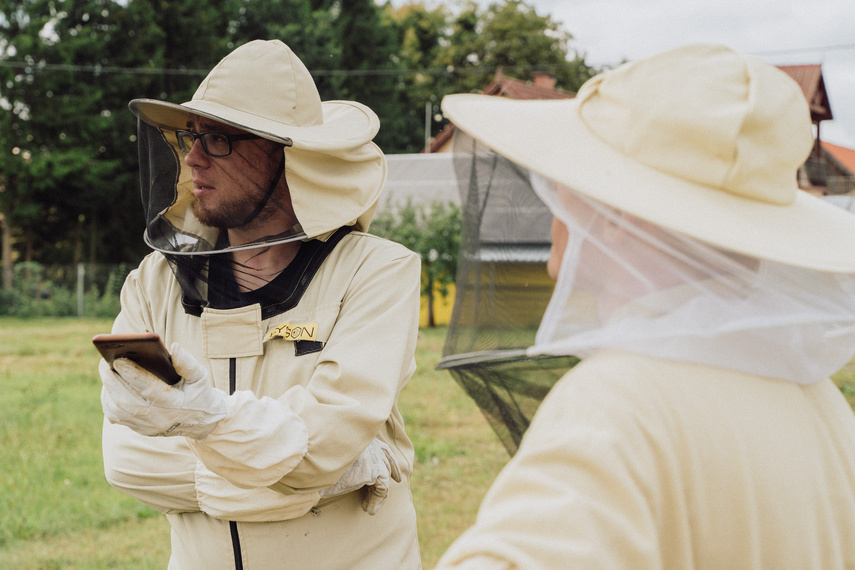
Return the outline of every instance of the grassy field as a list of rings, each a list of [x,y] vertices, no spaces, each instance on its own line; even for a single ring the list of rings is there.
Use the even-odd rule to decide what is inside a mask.
[[[69,319],[17,320],[0,318],[0,411],[0,513],[0,568],[31,569],[165,569],[169,554],[169,529],[164,517],[109,487],[103,478],[100,447],[100,383],[96,371],[98,356],[89,341],[94,334],[109,331],[110,321]],[[481,499],[508,456],[472,401],[462,392],[447,372],[435,371],[446,329],[423,329],[418,350],[419,370],[402,395],[400,404],[418,455],[412,489],[419,518],[419,531],[424,567],[430,569],[454,538],[472,523]],[[855,365],[847,366],[834,377],[850,404],[855,408]]]
[[[164,517],[108,486],[103,477],[100,442],[100,382],[96,371],[98,356],[89,340],[96,334],[109,331],[110,321],[66,319],[20,320],[0,318],[0,411],[0,513],[0,568],[31,569],[165,569],[169,554],[169,529]],[[481,499],[508,456],[475,405],[454,382],[449,373],[432,370],[439,359],[445,328],[422,330],[417,354],[419,369],[401,397],[400,406],[416,448],[417,460],[412,488],[419,519],[419,531],[424,567],[431,568],[453,539],[472,523]]]

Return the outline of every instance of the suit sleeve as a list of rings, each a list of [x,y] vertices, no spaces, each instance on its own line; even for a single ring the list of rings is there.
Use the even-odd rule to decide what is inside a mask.
[[[196,461],[184,438],[151,438],[140,435],[125,426],[111,424],[105,418],[102,431],[102,449],[106,479],[114,487],[136,498],[145,504],[163,513],[191,512],[200,511],[196,498],[195,481]],[[145,307],[135,272],[131,272],[123,287],[121,295],[122,309],[113,326],[113,333],[126,333],[154,330]]]

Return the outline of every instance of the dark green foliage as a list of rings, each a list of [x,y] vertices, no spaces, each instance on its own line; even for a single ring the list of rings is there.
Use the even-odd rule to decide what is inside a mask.
[[[435,326],[433,311],[434,292],[438,292],[443,299],[449,292],[449,286],[455,282],[462,225],[462,210],[457,204],[437,201],[429,205],[422,204],[415,207],[410,201],[399,207],[386,209],[378,214],[373,221],[370,229],[373,234],[398,242],[420,255],[422,266],[422,296],[428,299],[428,326]]]
[[[434,119],[431,124],[431,134],[435,135],[445,125],[439,119],[441,98],[446,94],[476,92],[483,90],[500,70],[505,75],[525,81],[532,79],[534,72],[541,71],[551,74],[555,79],[557,88],[573,92],[598,71],[585,63],[583,58],[570,49],[572,35],[550,17],[537,14],[534,8],[521,0],[503,0],[483,7],[470,0],[456,13],[442,6],[429,9],[421,3],[408,4],[397,9],[387,6],[386,10],[398,24],[401,46],[400,57],[405,68],[414,71],[404,76],[405,92],[411,109],[418,109],[423,118],[425,104],[430,103]]]
[[[410,150],[407,143],[414,125],[407,119],[412,118],[406,111],[404,94],[398,84],[400,67],[397,56],[399,49],[396,30],[393,23],[382,18],[381,12],[373,0],[338,0],[339,13],[335,23],[342,49],[341,68],[347,72],[343,85],[344,98],[358,100],[373,109],[381,119],[381,129],[375,140],[386,152],[398,153]]]
[[[388,153],[420,151],[424,143],[425,103],[436,117],[444,93],[484,88],[498,67],[525,79],[534,65],[547,65],[563,88],[574,90],[592,72],[580,58],[567,59],[569,34],[519,0],[508,0],[482,9],[472,2],[455,13],[441,6],[428,10],[421,4],[379,7],[373,0],[229,0],[207,3],[185,0],[0,0],[0,218],[11,231],[12,260],[55,264],[138,262],[147,251],[142,241],[143,219],[140,203],[135,119],[127,108],[128,101],[142,96],[180,102],[188,100],[207,71],[232,49],[252,39],[283,39],[301,57],[314,76],[323,99],[355,99],[372,107],[382,119],[376,142]],[[436,119],[430,127],[433,135],[444,125]]]
[[[132,267],[126,264],[112,265],[83,266],[83,275],[79,276],[79,266],[44,266],[35,262],[23,262],[15,265],[14,287],[10,289],[0,289],[0,316],[30,317],[61,316],[76,316],[114,318],[120,310],[119,296],[122,284]]]

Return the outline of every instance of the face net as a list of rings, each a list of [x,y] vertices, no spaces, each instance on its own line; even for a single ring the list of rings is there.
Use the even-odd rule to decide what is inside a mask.
[[[549,301],[554,285],[546,273],[545,264],[549,253],[551,213],[532,190],[527,172],[478,144],[459,130],[455,136],[455,167],[464,215],[454,307],[439,368],[449,370],[456,381],[477,404],[508,451],[514,453],[537,407],[555,382],[578,360],[572,356],[526,355],[526,349],[534,344],[536,331]]]
[[[572,354],[584,358],[603,348],[614,348],[666,359],[696,363],[804,384],[820,381],[846,365],[855,349],[855,276],[804,269],[727,251],[623,213],[535,174],[532,178],[536,191],[568,228],[568,238],[555,291],[530,354]]]
[[[809,270],[729,252],[623,213],[507,161],[459,131],[454,142],[465,218],[455,305],[441,364],[477,403],[508,450],[513,454],[530,420],[547,391],[577,361],[609,347],[661,358],[697,363],[804,384],[822,380],[847,364],[855,350],[855,276]],[[566,246],[554,288],[545,271],[553,212],[568,229]]]
[[[138,120],[138,138],[142,201],[146,223],[144,239],[149,246],[165,255],[182,287],[186,305],[203,306],[223,296],[234,297],[249,280],[251,256],[243,255],[243,262],[237,262],[232,254],[241,251],[263,253],[272,245],[303,240],[306,236],[297,225],[264,235],[249,242],[230,244],[225,227],[245,227],[257,224],[283,210],[290,210],[280,193],[273,191],[285,165],[280,149],[271,167],[245,157],[233,143],[232,153],[243,166],[232,180],[239,182],[242,192],[237,194],[233,202],[222,207],[213,214],[198,211],[195,201],[191,169],[184,162],[185,154],[178,149],[175,131],[159,128]],[[253,288],[259,288],[259,282],[273,282],[280,273],[262,275],[252,273]],[[233,298],[229,303],[241,303]]]

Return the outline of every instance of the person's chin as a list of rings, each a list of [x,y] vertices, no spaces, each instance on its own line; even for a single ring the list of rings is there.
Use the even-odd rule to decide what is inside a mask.
[[[197,197],[193,206],[193,212],[198,221],[207,226],[212,227],[220,227],[219,221],[217,216],[213,215],[211,211],[203,204],[201,200]]]

